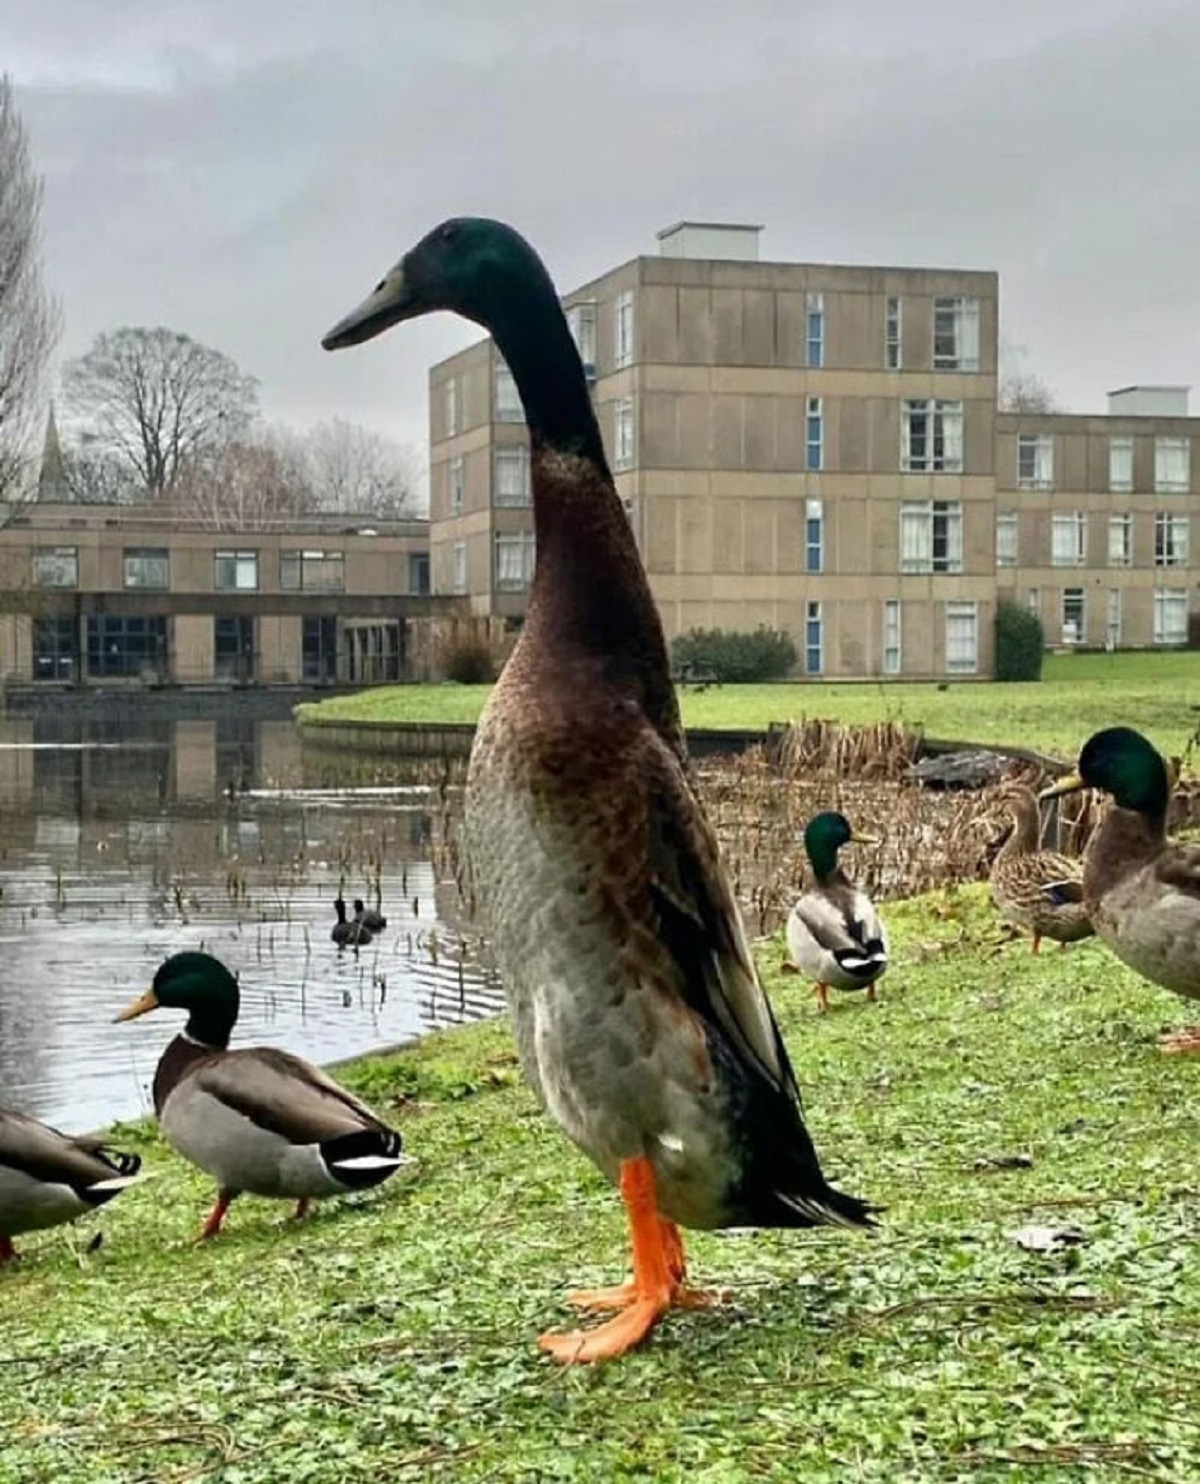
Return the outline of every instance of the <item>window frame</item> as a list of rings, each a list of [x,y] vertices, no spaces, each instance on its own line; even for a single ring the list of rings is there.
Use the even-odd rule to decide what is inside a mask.
[[[943,603],[944,668],[946,674],[979,674],[979,604],[977,600],[949,599]],[[970,658],[951,659],[951,619],[965,619],[969,617],[971,625],[971,641]]]
[[[213,589],[217,592],[257,592],[259,588],[259,551],[255,548],[220,548],[213,551]],[[221,563],[233,564],[234,581],[230,583],[220,582]],[[238,581],[243,565],[248,562],[252,565],[253,582],[249,584]]]
[[[530,449],[525,444],[505,444],[496,446],[493,451],[493,480],[492,503],[494,509],[528,509],[532,506]],[[502,475],[502,469],[507,476],[517,472],[520,489],[509,490],[502,487],[506,482]]]
[[[884,366],[886,370],[898,371],[903,369],[903,299],[901,295],[886,296],[885,309]]]
[[[948,371],[964,373],[978,373],[981,367],[980,342],[981,301],[977,295],[935,295],[933,299],[932,322],[932,366],[935,371]],[[953,329],[954,347],[952,352],[945,349],[939,350],[939,314],[953,313]],[[940,332],[944,335],[944,324]]]
[[[342,548],[293,547],[279,549],[279,590],[286,592],[340,593],[345,591],[345,554]],[[330,569],[329,575],[317,570],[318,564],[322,570],[327,564]],[[325,580],[312,581],[319,576]],[[291,575],[294,566],[294,581]]]
[[[633,364],[635,357],[635,330],[634,295],[632,289],[625,289],[616,295],[614,319],[614,369],[621,369]]]
[[[961,474],[965,466],[965,408],[963,399],[921,398],[903,398],[901,402],[900,432],[901,436],[900,467],[902,473],[936,474],[941,473]],[[920,454],[914,453],[914,421],[915,416],[927,419],[921,440],[924,451]],[[957,442],[957,455],[948,451],[947,445]],[[948,430],[957,427],[957,437],[948,436]],[[936,451],[940,442],[941,454]]]
[[[823,369],[825,361],[825,316],[824,293],[820,290],[807,290],[805,301],[805,366],[809,369]]]
[[[123,586],[124,590],[145,591],[169,591],[171,578],[170,548],[165,546],[139,546],[122,548]],[[162,581],[147,581],[133,580],[131,563],[161,563]]]
[[[805,605],[804,636],[805,675],[824,675],[824,624],[823,605],[820,600],[807,600]],[[815,625],[816,641],[812,642],[813,625]],[[815,653],[816,659],[815,666],[812,659]]]
[[[818,498],[808,497],[805,503],[805,574],[810,575],[821,575],[825,570],[824,555],[824,514],[823,501]]]
[[[33,587],[41,589],[78,590],[79,585],[79,547],[71,545],[36,546],[31,553],[31,579]],[[55,563],[66,563],[70,572],[69,580],[47,580],[47,575],[55,573]]]

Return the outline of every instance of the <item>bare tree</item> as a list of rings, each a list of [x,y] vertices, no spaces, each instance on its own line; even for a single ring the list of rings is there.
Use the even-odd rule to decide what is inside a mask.
[[[1029,353],[1027,347],[1006,342],[1001,348],[1001,371],[998,400],[1000,410],[1030,413],[1051,413],[1059,410],[1057,398],[1048,384],[1039,376],[1025,367],[1024,362]]]
[[[47,372],[60,329],[59,311],[43,287],[40,262],[42,183],[31,167],[27,137],[14,101],[11,79],[0,75],[0,500],[8,505],[31,493],[36,483],[36,442]]]
[[[320,423],[304,434],[285,435],[285,443],[291,446],[305,469],[315,504],[320,509],[373,515],[394,520],[416,515],[416,461],[409,448],[369,428],[337,418]]]
[[[154,498],[170,491],[184,467],[194,460],[244,436],[257,414],[257,380],[243,373],[231,358],[171,329],[127,327],[100,335],[86,354],[65,367],[65,385],[75,418],[88,420],[109,451],[122,460]]]
[[[86,445],[62,452],[63,479],[67,497],[71,502],[83,504],[129,504],[145,498],[145,491],[124,461],[109,451]]]
[[[264,530],[307,513],[311,507],[311,495],[300,470],[276,449],[263,442],[239,442],[226,445],[208,457],[194,459],[179,473],[172,491],[172,502],[183,513],[216,530],[243,531]]]

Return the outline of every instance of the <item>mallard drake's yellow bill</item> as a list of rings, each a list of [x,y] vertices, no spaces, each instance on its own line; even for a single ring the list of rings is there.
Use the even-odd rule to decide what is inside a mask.
[[[877,837],[855,831],[850,834],[850,843],[865,845],[878,845],[881,840]]]
[[[1073,772],[1060,779],[1054,784],[1040,792],[1038,796],[1039,800],[1046,800],[1063,796],[1080,791],[1087,786],[1078,772]]]
[[[114,1023],[127,1021],[137,1018],[158,1008],[160,1003],[153,989],[148,989],[118,1013],[114,1019]]]

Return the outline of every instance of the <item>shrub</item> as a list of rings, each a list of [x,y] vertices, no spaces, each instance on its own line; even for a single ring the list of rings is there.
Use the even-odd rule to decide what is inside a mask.
[[[445,679],[462,684],[482,684],[494,681],[498,673],[499,666],[491,644],[485,635],[476,631],[454,633],[444,640],[438,651],[438,668]]]
[[[995,676],[998,681],[1035,681],[1041,678],[1045,641],[1043,625],[1037,614],[1007,599],[1002,599],[997,606],[995,618]]]
[[[672,645],[672,658],[676,668],[690,667],[700,672],[710,672],[717,681],[724,683],[743,683],[779,679],[788,674],[796,664],[797,652],[792,640],[786,633],[761,628],[751,633],[728,632],[720,630],[692,630],[675,638]]]

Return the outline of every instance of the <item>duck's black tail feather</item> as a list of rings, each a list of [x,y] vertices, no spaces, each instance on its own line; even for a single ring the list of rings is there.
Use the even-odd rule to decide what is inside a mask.
[[[324,1141],[320,1146],[322,1158],[332,1177],[349,1189],[366,1189],[381,1183],[406,1162],[402,1150],[402,1138],[398,1132],[385,1128],[365,1130]]]

